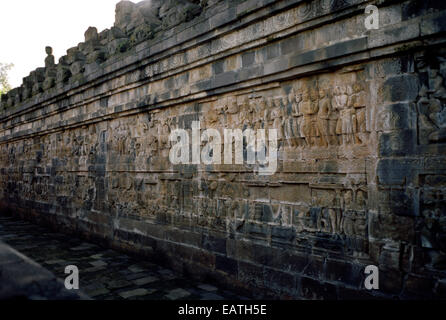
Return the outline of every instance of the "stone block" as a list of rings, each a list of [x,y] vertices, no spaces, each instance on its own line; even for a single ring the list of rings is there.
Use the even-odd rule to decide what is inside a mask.
[[[363,282],[364,269],[365,267],[347,262],[336,260],[331,259],[327,259],[326,263],[325,278],[331,282],[337,281],[338,282],[358,288]]]
[[[279,294],[282,293],[287,293],[293,295],[295,294],[296,286],[296,279],[295,275],[272,269],[268,268],[265,268],[264,275],[264,281],[266,288],[270,289]]]
[[[326,282],[322,282],[309,277],[301,277],[298,285],[298,289],[301,295],[304,299],[315,300],[337,300],[336,286],[332,284]]]
[[[419,86],[419,81],[416,75],[409,74],[407,75],[400,75],[391,77],[386,80],[383,85],[382,97],[383,101],[392,102],[414,102],[418,95],[420,87]]]
[[[242,64],[243,68],[249,67],[255,64],[255,52],[253,51],[252,51],[242,54]]]
[[[249,283],[254,286],[258,288],[263,288],[265,287],[264,278],[264,270],[262,266],[252,264],[241,261],[239,261],[238,266],[238,275],[237,279],[242,282],[245,283]]]
[[[441,13],[434,16],[435,17],[429,16],[427,17],[422,19],[420,26],[421,32],[421,36],[426,36],[439,33],[444,32],[446,31],[446,15],[443,11]]]
[[[379,277],[379,290],[384,293],[389,294],[396,296],[397,296],[401,293],[403,284],[403,275],[401,272],[394,270],[380,270]]]
[[[388,239],[396,241],[406,241],[410,243],[413,243],[415,239],[415,223],[413,217],[407,217],[399,216],[391,214],[371,214],[369,217],[369,228],[370,236],[379,239]]]
[[[379,183],[384,186],[398,185],[401,186],[411,182],[411,178],[415,170],[419,167],[419,163],[417,160],[413,160],[406,158],[402,158],[398,159],[383,159],[378,162],[377,174]]]
[[[238,261],[234,259],[219,255],[216,255],[216,260],[215,267],[217,271],[220,271],[233,276],[237,276],[238,274]]]
[[[224,235],[219,235],[203,234],[202,237],[202,247],[206,250],[207,250],[225,255],[226,255],[226,239]]]
[[[368,48],[374,48],[392,44],[395,43],[415,39],[420,36],[420,29],[418,23],[404,22],[400,22],[402,23],[395,24],[376,30],[372,30],[369,36],[368,41]]]
[[[405,284],[403,294],[403,296],[412,297],[421,297],[424,299],[432,299],[434,291],[435,282],[432,278],[409,274],[405,280]]]

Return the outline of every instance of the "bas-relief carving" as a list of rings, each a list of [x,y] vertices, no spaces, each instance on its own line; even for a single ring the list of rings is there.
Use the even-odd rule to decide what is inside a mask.
[[[336,148],[361,146],[367,141],[366,120],[365,114],[366,100],[364,84],[353,82],[335,83],[333,88],[324,81],[323,88],[319,88],[316,80],[311,87],[304,79],[292,84],[288,94],[284,90],[281,95],[276,91],[269,91],[262,94],[249,94],[237,96],[227,96],[202,104],[200,117],[202,129],[209,128],[245,128],[259,129],[278,128],[283,148],[303,150],[310,148]],[[146,204],[138,211],[142,215],[153,216],[160,212],[173,216],[190,214],[197,219],[199,225],[227,230],[234,224],[239,231],[246,221],[294,226],[300,232],[338,236],[349,239],[349,248],[356,252],[366,251],[367,227],[367,190],[364,185],[345,190],[339,187],[330,190],[336,194],[330,203],[322,205],[316,202],[303,205],[287,205],[279,203],[272,220],[265,220],[254,214],[257,202],[249,199],[249,191],[245,184],[232,177],[230,183],[222,181],[222,176],[214,176],[203,173],[198,181],[193,176],[186,196],[183,193],[187,180],[152,179],[146,186],[148,199],[155,194],[162,197],[158,200],[143,200],[145,196],[141,196],[141,204]],[[136,126],[142,128],[137,138],[138,155],[149,158],[152,164],[166,161],[166,154],[160,151],[169,149],[170,143],[166,138],[174,127],[178,126],[183,112],[178,109],[174,114],[162,111],[150,115],[150,120],[137,120]],[[119,145],[119,127],[111,125],[112,131],[116,131],[114,141]],[[129,142],[121,142],[121,147],[115,148],[118,156]],[[290,216],[292,211],[294,218]]]
[[[199,225],[226,231],[246,232],[247,223],[278,225],[295,229],[300,237],[325,235],[344,241],[345,245],[354,252],[365,252],[367,222],[367,191],[363,185],[352,188],[336,186],[326,192],[336,195],[323,203],[315,201],[301,202],[294,204],[272,198],[266,203],[259,202],[266,208],[259,215],[257,209],[259,204],[243,176],[247,174],[244,169],[237,168],[234,175],[223,173],[215,166],[215,173],[198,171],[184,177],[169,165],[168,158],[170,147],[169,135],[193,109],[188,106],[176,106],[172,108],[151,111],[134,116],[109,120],[106,131],[107,195],[103,205],[113,213],[139,216],[154,219],[185,216],[195,220]],[[308,149],[351,148],[364,145],[367,141],[368,133],[365,128],[367,103],[365,87],[359,75],[352,74],[342,77],[335,74],[317,78],[299,79],[275,88],[247,94],[229,95],[202,103],[198,114],[192,113],[195,119],[201,120],[202,128],[279,129],[280,149],[284,152],[292,150],[303,152]],[[57,136],[49,136],[43,140],[42,162],[51,164],[52,159],[57,159],[66,168],[87,172],[96,159],[95,155],[101,150],[101,131],[93,126],[67,130]],[[70,189],[57,189],[73,201],[71,207],[92,208],[98,201],[95,178],[73,173],[64,177],[65,181],[76,181]],[[40,178],[24,193],[28,199],[42,199],[42,191],[51,185],[46,178]],[[16,151],[8,151],[10,166],[20,160],[13,157]],[[21,159],[32,159],[36,151],[22,153]],[[257,178],[248,175],[248,180]]]
[[[424,52],[415,56],[415,64],[420,86],[416,103],[418,143],[420,147],[439,148],[434,150],[440,150],[446,141],[446,89],[445,85],[446,73],[446,52],[442,50],[434,50],[429,52]],[[416,226],[418,236],[418,242],[425,252],[424,262],[428,269],[446,270],[446,248],[445,244],[446,222],[444,213],[445,203],[445,191],[446,179],[444,175],[431,173],[429,169],[420,170],[419,179],[420,194],[419,207],[420,215],[417,219]],[[443,159],[439,158],[437,166],[442,167]],[[441,151],[435,151],[437,156],[441,156]]]
[[[432,56],[433,54],[421,56],[417,58],[417,68],[420,75],[421,87],[417,103],[419,139],[419,144],[446,143],[446,90],[444,80],[446,76],[446,68],[443,66],[446,59],[446,53],[442,52]]]
[[[288,95],[284,90],[280,95],[270,96],[260,96],[228,97],[218,100],[204,118],[207,127],[229,127],[243,129],[277,129],[279,141],[283,142],[282,147],[301,148],[363,145],[367,142],[368,134],[366,127],[366,95],[363,83],[353,81],[335,82],[319,87],[317,81],[313,83],[302,81],[298,84],[299,88],[290,88]]]

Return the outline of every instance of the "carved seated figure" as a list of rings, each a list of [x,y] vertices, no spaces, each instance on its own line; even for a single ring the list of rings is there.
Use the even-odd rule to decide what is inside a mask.
[[[57,72],[55,61],[53,54],[53,49],[49,46],[48,45],[45,49],[47,56],[45,60],[45,79],[43,85],[43,90],[47,90],[54,86],[56,78]]]

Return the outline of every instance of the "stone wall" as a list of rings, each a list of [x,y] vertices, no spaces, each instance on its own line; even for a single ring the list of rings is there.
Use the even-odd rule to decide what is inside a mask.
[[[419,298],[445,297],[446,291],[446,92],[445,5],[439,1],[286,0],[178,1],[120,2],[114,27],[99,33],[93,27],[86,31],[86,41],[69,50],[56,66],[49,47],[45,67],[32,72],[23,85],[1,98],[0,131],[0,200],[2,208],[105,242],[116,247],[159,258],[177,270],[198,277],[207,277],[240,288],[254,289],[258,297],[337,299],[382,297]],[[277,174],[266,176],[258,175],[258,165],[173,165],[169,160],[169,133],[175,128],[191,129],[192,121],[200,121],[202,128],[279,129],[279,158]],[[364,268],[374,264],[380,269],[380,290],[364,290]],[[366,5],[373,4],[379,7],[380,29],[365,29]]]

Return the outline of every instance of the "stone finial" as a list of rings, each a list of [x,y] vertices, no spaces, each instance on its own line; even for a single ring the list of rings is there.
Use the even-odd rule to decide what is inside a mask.
[[[85,33],[84,34],[85,38],[85,42],[96,41],[99,39],[98,31],[96,27],[89,27]]]
[[[118,3],[117,2],[115,13],[115,26],[121,28],[122,30],[126,30],[126,28],[131,22],[132,15],[136,7],[134,3],[130,1],[124,0],[123,0]]]

